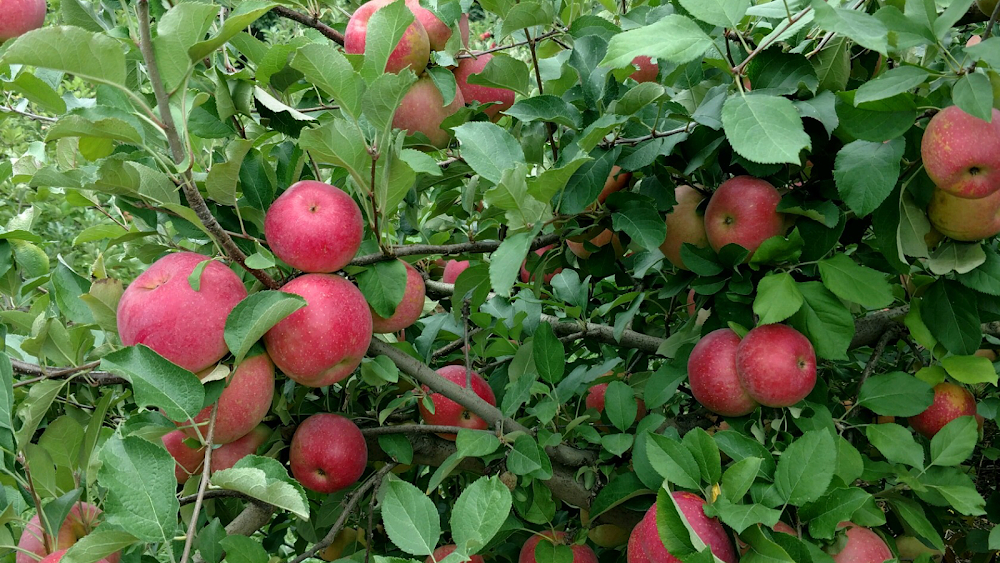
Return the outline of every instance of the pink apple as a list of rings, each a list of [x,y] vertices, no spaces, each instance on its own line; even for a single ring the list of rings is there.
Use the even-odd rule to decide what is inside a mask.
[[[289,453],[289,461],[293,476],[305,487],[314,491],[327,494],[341,490],[355,483],[362,475],[368,460],[367,445],[361,432],[351,420],[335,414],[321,413],[311,416],[299,425],[292,438]]]
[[[444,267],[444,271],[442,275],[442,283],[454,284],[460,274],[466,270],[470,265],[469,261],[448,260]]]
[[[526,541],[519,554],[518,563],[537,563],[535,555],[536,546],[543,540],[555,543],[559,545],[566,545],[570,539],[567,533],[562,531],[545,531],[532,536]],[[593,550],[587,545],[573,544],[569,546],[573,555],[573,559],[571,563],[598,563],[597,557]]]
[[[44,536],[40,518],[37,514],[30,519],[23,532],[18,542],[18,550],[15,557],[17,563],[35,563],[39,560],[34,558],[29,554],[33,554],[43,561],[53,561],[57,563],[68,548],[92,531],[98,526],[101,510],[92,504],[84,502],[78,502],[71,507],[68,515],[60,526],[56,538],[50,538],[54,545],[46,546],[43,540]],[[118,563],[120,556],[120,552],[115,552],[97,563]]]
[[[213,437],[213,443],[217,445],[230,443],[244,436],[260,423],[270,410],[274,389],[274,366],[267,354],[262,353],[246,359],[229,375],[227,385],[218,399],[218,409]],[[202,435],[206,437],[212,406],[207,406],[194,418]],[[198,439],[198,434],[188,421],[176,421],[188,437]],[[207,376],[209,372],[203,372],[202,376]]]
[[[274,255],[294,268],[307,272],[327,273],[339,270],[348,264],[359,250],[363,234],[363,220],[360,208],[348,194],[338,188],[322,182],[307,180],[295,183],[273,202],[267,211],[264,223],[266,239]]]
[[[176,430],[165,434],[162,438],[162,442],[175,461],[175,476],[179,484],[185,483],[192,475],[199,474],[203,468],[205,450],[203,446],[192,448],[184,440],[190,440],[182,430]]]
[[[643,527],[639,524],[635,526],[630,534],[626,550],[626,563],[652,563],[642,547],[643,540],[642,535]]]
[[[934,228],[940,233],[958,241],[972,242],[992,237],[1000,232],[1000,191],[991,194],[979,199],[969,199],[956,196],[939,188],[933,190],[931,201],[928,206],[927,215]]]
[[[601,383],[592,386],[589,388],[585,398],[585,404],[587,408],[592,408],[603,414],[606,403],[606,391],[609,383]],[[636,398],[637,406],[637,413],[636,420],[641,420],[646,414],[646,405],[642,398]]]
[[[734,243],[749,250],[747,261],[765,239],[782,234],[786,228],[784,214],[777,212],[777,205],[782,197],[773,185],[763,180],[749,176],[739,176],[722,183],[712,196],[706,209],[704,221],[708,241],[714,250],[718,251],[727,244]]]
[[[811,342],[802,334],[790,326],[778,324],[768,324],[751,329],[740,343],[736,352],[736,367],[740,381],[749,396],[761,404],[770,407],[785,407],[794,405],[806,397],[814,388],[816,381],[816,356]]]
[[[733,330],[725,328],[713,331],[701,338],[692,351],[687,364],[690,388],[695,399],[708,409],[720,415],[732,417],[744,416],[756,410],[757,403],[742,386],[737,370],[736,356],[741,340]]]
[[[270,428],[263,424],[259,424],[247,434],[234,441],[219,447],[212,452],[211,465],[211,472],[232,468],[240,460],[249,455],[255,454],[262,444],[266,443],[272,432]]]
[[[426,290],[422,276],[414,267],[404,262],[406,268],[407,276],[403,299],[397,307],[393,315],[388,318],[382,318],[372,310],[373,332],[378,333],[391,333],[400,331],[410,326],[418,320],[423,312]]]
[[[675,491],[671,493],[680,511],[698,537],[708,546],[716,557],[727,563],[736,563],[737,558],[733,545],[721,523],[717,519],[707,517],[704,512],[705,500],[698,495],[688,492]],[[648,511],[638,526],[642,528],[640,539],[645,554],[651,563],[680,563],[679,559],[670,554],[660,538],[656,523],[656,505],[654,504]]]
[[[632,64],[637,69],[629,76],[638,83],[649,82],[656,82],[658,76],[659,68],[657,64],[652,62],[651,58],[647,56],[638,56],[633,59]]]
[[[520,278],[523,283],[531,283],[535,278],[534,274],[527,270],[527,259],[522,264],[520,270]],[[563,267],[559,267],[543,275],[543,280],[547,285],[555,275],[562,271]],[[537,256],[541,257],[549,250],[555,248],[555,244],[551,244],[538,249],[534,251]],[[543,261],[539,260],[536,264],[542,265]]]
[[[428,138],[433,147],[444,148],[448,146],[451,134],[440,127],[443,121],[464,106],[465,101],[461,90],[456,90],[455,97],[449,104],[445,105],[441,92],[429,76],[424,75],[415,82],[404,96],[393,117],[393,128],[405,130],[409,134],[421,133]]]
[[[460,58],[454,72],[457,84],[462,93],[465,103],[477,102],[481,104],[493,102],[497,103],[483,110],[494,122],[500,118],[500,112],[507,110],[513,105],[515,96],[514,90],[490,87],[467,83],[471,75],[481,73],[492,58],[492,54],[477,54],[475,58]]]
[[[427,424],[436,425],[454,426],[472,429],[487,429],[487,422],[463,406],[439,393],[431,393],[428,387],[424,386],[424,391],[430,394],[430,399],[434,407],[433,414],[424,405],[422,400],[419,404],[419,410],[423,419]],[[477,373],[473,371],[471,375],[471,386],[474,393],[479,397],[491,405],[496,405],[496,399],[493,391],[485,380]],[[448,380],[462,387],[467,387],[467,374],[464,366],[454,365],[448,365],[437,370],[438,374]],[[456,440],[456,434],[440,434],[443,439]]]
[[[402,37],[388,58],[384,72],[397,73],[408,67],[416,74],[421,74],[427,66],[430,54],[430,46],[427,32],[418,18],[414,15],[414,21],[404,32]],[[346,52],[350,54],[363,54],[365,50],[368,23],[370,19],[377,10],[389,4],[393,0],[374,0],[364,4],[356,10],[349,20],[344,35],[344,47]]]
[[[682,185],[675,188],[675,198],[677,203],[667,215],[665,220],[667,228],[666,238],[659,248],[666,258],[675,266],[683,270],[688,270],[681,257],[681,249],[684,243],[688,243],[700,248],[709,247],[704,217],[697,209],[705,197],[701,192],[689,186]]]
[[[360,363],[366,352],[372,336],[372,319],[369,307],[360,290],[345,278],[328,274],[308,274],[294,279],[282,287],[281,291],[300,295],[308,304],[280,321],[265,334],[264,343],[271,358],[283,373],[300,384],[312,387],[321,387],[333,384],[347,378]]]
[[[454,544],[450,544],[439,547],[435,549],[432,555],[426,558],[425,563],[432,563],[439,562],[453,552],[458,547]],[[468,559],[463,560],[472,563],[486,563],[481,555],[473,555]]]
[[[126,346],[144,344],[175,364],[191,371],[201,371],[223,358],[229,352],[224,338],[225,323],[230,311],[248,294],[242,282],[234,272],[221,263],[213,260],[201,271],[199,291],[193,290],[189,278],[197,266],[210,258],[193,252],[180,252],[167,255],[155,262],[132,282],[123,293],[117,309],[117,325],[122,344]]]
[[[935,114],[928,124],[921,141],[921,154],[925,170],[933,182],[942,190],[957,197],[975,199],[985,197],[1000,190],[1000,110],[992,109],[992,121],[988,123],[963,111],[957,106],[950,106]]]
[[[895,559],[893,553],[879,535],[867,528],[858,526],[848,523],[841,523],[840,527],[847,526],[846,537],[846,542],[840,550],[831,554],[835,563],[882,563],[887,560]]]
[[[957,418],[964,416],[977,416],[977,406],[974,396],[966,389],[949,382],[943,382],[935,385],[933,403],[923,412],[908,419],[909,424],[919,433],[927,438],[931,438],[947,424]]]
[[[0,43],[19,36],[32,30],[42,27],[46,14],[46,0],[3,0],[0,4],[0,13],[4,14],[0,20]]]

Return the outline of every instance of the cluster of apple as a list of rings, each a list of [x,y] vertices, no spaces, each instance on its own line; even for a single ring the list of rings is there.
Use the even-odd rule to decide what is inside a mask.
[[[1000,110],[993,109],[990,123],[965,112],[957,106],[950,106],[935,114],[928,124],[921,142],[921,155],[925,170],[936,186],[927,209],[928,218],[938,233],[959,241],[977,241],[1000,233]]]
[[[16,556],[16,563],[58,563],[69,548],[82,538],[92,532],[99,523],[99,518],[102,511],[94,505],[84,502],[79,502],[71,507],[66,518],[59,527],[55,537],[46,537],[39,515],[32,516],[18,541]],[[97,563],[118,563],[120,559],[120,552],[116,552],[102,559]]]

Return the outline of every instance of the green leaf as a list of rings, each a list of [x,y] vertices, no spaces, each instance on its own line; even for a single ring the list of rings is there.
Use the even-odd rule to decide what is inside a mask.
[[[376,314],[384,318],[392,317],[404,297],[407,281],[407,270],[405,264],[399,260],[390,260],[377,263],[361,272],[357,277],[358,286],[368,303]]]
[[[566,357],[565,347],[555,334],[550,324],[541,322],[533,337],[533,360],[540,376],[546,381],[557,384],[563,377],[565,371]]]
[[[187,74],[193,64],[188,54],[188,50],[204,37],[208,31],[214,18],[218,16],[219,7],[211,4],[193,3],[181,3],[171,8],[158,19],[153,43],[156,63],[168,92],[175,90]]]
[[[527,0],[515,5],[506,13],[498,40],[506,37],[519,30],[536,26],[542,26],[551,24],[554,16],[552,3],[543,1]]]
[[[888,30],[882,22],[870,14],[860,11],[844,8],[836,8],[821,0],[812,0],[812,6],[816,15],[814,23],[825,30],[843,35],[853,40],[864,47],[886,55],[888,48],[887,40],[889,35]]]
[[[79,297],[89,292],[91,287],[91,282],[71,270],[61,257],[51,275],[51,282],[55,301],[61,313],[70,320],[76,323],[86,324],[94,321],[91,311]]]
[[[867,102],[886,99],[914,89],[926,81],[931,73],[917,66],[904,65],[889,70],[875,79],[861,85],[855,93],[854,102],[855,106]]]
[[[265,290],[250,295],[237,304],[227,318],[224,336],[227,346],[234,356],[237,363],[243,359],[252,347],[272,327],[292,313],[305,306],[306,302],[301,296],[273,290]]]
[[[26,399],[22,399],[17,409],[17,416],[22,422],[16,433],[16,443],[23,446],[31,442],[39,425],[44,418],[55,398],[67,383],[67,380],[57,380],[47,379],[31,385]],[[8,392],[8,399],[13,406],[13,387]],[[9,360],[5,364],[9,365]]]
[[[505,88],[521,94],[528,94],[530,87],[528,66],[523,62],[503,53],[494,53],[491,59],[480,73],[469,75],[467,84],[486,86],[496,88]]]
[[[890,506],[894,509],[903,521],[911,527],[916,535],[930,542],[936,549],[944,550],[945,546],[941,537],[933,525],[928,519],[923,508],[920,503],[900,496],[889,497]]]
[[[500,441],[493,433],[489,432],[462,429],[457,433],[456,445],[458,454],[463,457],[483,457],[493,453],[500,447]]]
[[[405,435],[399,434],[385,434],[378,437],[379,445],[382,449],[387,454],[402,464],[411,464],[413,459],[413,447]]]
[[[361,115],[361,101],[364,93],[365,85],[343,54],[338,50],[331,50],[326,43],[311,43],[298,49],[289,66],[303,73],[308,81],[333,98],[340,107],[341,111],[356,120]]]
[[[746,159],[756,163],[766,164],[789,163],[798,165],[800,161],[799,153],[810,146],[810,139],[806,133],[800,116],[792,102],[786,98],[768,95],[740,95],[736,94],[726,100],[722,112],[722,121],[726,136],[735,151]]]
[[[198,552],[207,563],[219,563],[223,556],[223,550],[220,544],[227,534],[218,517],[212,519],[210,523],[199,531],[197,539],[197,544]]]
[[[975,449],[979,437],[978,422],[974,416],[962,416],[951,421],[932,437],[930,447],[930,466],[952,466],[960,464],[969,458]]]
[[[609,419],[615,427],[622,431],[626,430],[632,425],[638,412],[637,403],[632,388],[627,384],[621,381],[612,381],[605,390],[605,411]]]
[[[594,519],[608,510],[634,497],[652,492],[646,487],[634,472],[626,472],[612,477],[610,482],[600,489],[590,508],[590,518]]]
[[[392,478],[383,485],[384,495],[382,502],[382,516],[387,534],[395,546],[409,554],[420,556],[430,555],[436,547],[441,534],[439,514],[432,500],[416,487],[397,478]]]
[[[512,502],[510,490],[501,482],[498,476],[480,478],[464,489],[454,504],[451,515],[451,530],[453,539],[460,549],[473,554],[487,545],[500,529],[510,513]]]
[[[125,86],[126,79],[125,50],[120,42],[106,35],[89,32],[77,27],[65,26],[50,26],[31,31],[21,36],[8,46],[0,61],[6,64],[21,64],[56,70],[72,74],[88,81]]]
[[[712,45],[712,40],[693,20],[678,14],[664,16],[653,24],[616,34],[608,43],[607,54],[599,65],[615,69],[629,66],[635,57],[646,56],[680,65],[690,62],[701,57]]]
[[[664,220],[655,209],[637,202],[613,213],[612,218],[613,229],[625,233],[635,242],[644,248],[651,249],[658,248],[663,242],[666,236],[666,225]]]
[[[762,523],[770,527],[777,523],[780,518],[781,511],[758,504],[751,504],[747,505],[731,503],[722,496],[713,504],[713,508],[717,511],[722,522],[738,533],[742,532],[753,525]],[[705,562],[717,563],[717,559],[706,557]]]
[[[792,276],[785,272],[767,274],[759,283],[756,296],[753,303],[753,313],[759,316],[759,324],[769,324],[779,322],[788,318],[797,312],[804,302],[804,298]]]
[[[953,272],[960,274],[968,273],[982,264],[986,261],[986,254],[981,243],[962,243],[951,240],[946,240],[935,249],[927,263],[931,272],[937,275],[943,275]]]
[[[662,435],[649,433],[647,443],[647,453],[650,463],[660,476],[682,488],[691,489],[700,489],[701,472],[697,462],[689,450],[678,441]]]
[[[695,428],[684,435],[682,441],[694,457],[699,467],[703,482],[714,484],[719,482],[722,477],[721,456],[718,447],[711,436],[703,428]]]
[[[216,471],[211,475],[211,484],[225,489],[238,491],[291,513],[303,519],[309,519],[309,506],[303,488],[298,482],[290,478],[284,466],[275,459],[254,455],[248,455],[237,462],[232,468]]]
[[[932,387],[926,383],[904,372],[896,371],[885,374],[874,375],[865,380],[860,389],[858,395],[857,406],[864,406],[875,413],[885,416],[914,416],[924,411],[932,404],[934,395]]]
[[[213,164],[208,174],[205,184],[209,197],[217,202],[232,206],[237,204],[237,189],[241,170],[245,157],[253,146],[251,141],[238,139],[229,143],[226,149],[227,161]]]
[[[877,209],[893,190],[900,175],[900,163],[906,143],[901,137],[887,143],[858,140],[845,145],[837,154],[834,175],[838,191],[845,202],[858,216],[865,216]]]
[[[198,43],[191,48],[188,53],[192,61],[199,61],[222,46],[239,33],[247,28],[258,19],[279,4],[257,0],[246,0],[241,2],[227,15],[224,23],[219,31],[210,39]]]
[[[845,254],[837,254],[827,259],[821,260],[818,264],[819,271],[824,285],[840,298],[857,303],[871,309],[887,307],[894,301],[890,285],[883,273],[858,264]]]
[[[982,339],[982,335],[976,294],[953,280],[939,279],[928,286],[920,303],[920,314],[931,333],[950,353],[958,355],[971,355],[978,349]]]
[[[102,527],[94,530],[78,540],[66,553],[61,560],[67,563],[93,563],[140,542],[138,538],[127,532]]]
[[[506,237],[491,257],[489,269],[491,285],[496,293],[503,296],[509,296],[511,289],[519,274],[520,268],[526,257],[535,234],[531,232],[522,232]]]
[[[938,493],[956,510],[963,514],[974,516],[985,514],[985,501],[972,484],[964,485],[927,486],[932,490]]]
[[[722,480],[722,494],[731,502],[736,503],[743,498],[750,488],[758,474],[763,460],[757,457],[747,457],[733,464],[723,473]]]
[[[517,475],[529,476],[544,480],[552,478],[552,469],[551,462],[543,448],[529,435],[521,435],[515,439],[513,448],[508,455],[507,460],[508,469]]]
[[[134,389],[136,405],[143,407],[154,406],[162,408],[168,417],[176,421],[190,420],[203,409],[205,396],[204,386],[195,374],[172,363],[144,345],[127,347],[107,355],[101,361],[101,369],[118,375],[128,380]]]
[[[799,505],[816,500],[825,492],[832,479],[836,463],[836,447],[832,436],[826,431],[817,430],[808,432],[788,446],[779,459],[775,475],[775,484],[777,492],[782,499],[790,503]]]
[[[790,324],[809,338],[813,344],[818,357],[825,359],[847,359],[847,350],[854,335],[855,330],[853,317],[840,300],[818,281],[798,283],[798,287],[804,298],[803,306],[791,317]]]
[[[777,95],[790,95],[802,91],[815,92],[819,84],[815,69],[804,55],[797,53],[790,53],[784,52],[779,49],[768,49],[759,54],[746,69],[747,78],[752,84],[753,92]]]
[[[231,535],[224,538],[220,541],[220,547],[225,550],[226,555],[225,561],[229,563],[266,563],[269,559],[268,555],[261,543],[255,539],[240,535]]]
[[[860,488],[851,487],[834,489],[814,502],[807,504],[800,509],[801,521],[809,521],[809,531],[811,536],[818,539],[833,539],[840,522],[850,521],[855,512],[868,502],[873,499],[872,495]]]
[[[950,376],[959,381],[966,384],[989,383],[995,386],[998,384],[998,374],[990,359],[978,356],[950,356],[940,360],[941,364]]]
[[[484,178],[496,184],[500,183],[503,171],[514,167],[518,162],[524,162],[525,158],[522,148],[515,138],[507,131],[492,123],[482,122],[470,122],[455,128],[455,135],[461,145],[462,158],[479,174]]]
[[[700,20],[717,26],[734,28],[738,26],[750,5],[750,0],[681,0],[681,4],[687,11]]]
[[[119,527],[142,541],[162,543],[171,541],[177,529],[177,514],[180,508],[175,494],[176,482],[174,473],[175,461],[162,445],[156,444],[135,436],[122,437],[116,434],[106,441],[99,455],[101,466],[98,472],[98,482],[108,490],[108,497],[104,505],[104,518],[108,524]]]
[[[978,44],[971,47],[966,47],[965,52],[975,59],[985,62],[995,70],[1000,69],[1000,37],[994,36],[982,41]]]
[[[403,3],[393,2],[381,6],[372,14],[367,24],[363,66],[360,73],[369,84],[373,83],[379,76],[383,75],[390,55],[400,41],[406,30],[414,20],[414,15]]]
[[[866,435],[873,446],[891,463],[901,463],[916,468],[924,468],[924,451],[916,442],[911,432],[896,423],[886,423],[884,424],[872,424],[866,427]]]
[[[561,98],[551,95],[542,95],[518,101],[503,113],[526,123],[537,121],[550,122],[576,129],[580,129],[582,117],[578,109]]]

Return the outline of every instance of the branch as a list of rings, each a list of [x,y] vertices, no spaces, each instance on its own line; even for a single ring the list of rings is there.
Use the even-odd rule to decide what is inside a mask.
[[[13,384],[14,388],[32,384],[48,379],[63,379],[73,377],[85,372],[81,377],[85,377],[92,386],[130,383],[125,379],[107,372],[88,371],[100,366],[100,361],[91,362],[80,366],[65,367],[48,370],[42,366],[11,358],[9,358],[14,372],[29,375],[38,376],[31,379],[20,381]]]
[[[891,325],[879,338],[867,363],[863,370],[857,386],[858,393],[860,393],[861,389],[865,382],[874,371],[876,365],[879,359],[882,355],[887,345],[891,339],[897,338],[904,332],[904,328],[899,325]]]
[[[376,436],[392,434],[456,434],[460,431],[469,429],[464,427],[441,425],[409,424],[363,428],[360,430],[364,436]]]
[[[509,45],[502,45],[481,51],[457,55],[455,59],[468,58],[475,58],[481,55],[510,49],[529,44],[528,40],[513,43]],[[531,40],[536,43],[542,40],[550,38],[565,33],[561,30],[554,30],[542,34]]]
[[[741,63],[731,70],[736,75],[742,75],[747,65],[752,60],[768,47],[775,40],[783,33],[789,29],[803,17],[811,11],[813,7],[809,6],[802,10],[795,15],[787,19],[785,24],[780,31],[771,35],[771,41],[762,41]]]
[[[495,251],[499,246],[501,241],[481,241],[442,245],[432,245],[418,244],[393,246],[389,248],[389,253],[378,253],[360,256],[351,261],[349,265],[364,266],[405,256],[422,255],[451,255],[481,253],[487,253]],[[545,246],[559,242],[562,237],[558,234],[553,233],[539,236],[531,243],[530,250],[536,250]]]
[[[211,473],[211,462],[215,429],[219,404],[217,400],[212,407],[207,433],[202,473],[197,494],[195,500],[194,506],[187,532],[180,563],[186,563],[190,555],[200,512],[206,492]]]
[[[898,325],[909,310],[909,304],[899,307],[877,312],[855,320],[855,334],[848,348],[852,349],[876,344],[881,336],[894,325]]]
[[[654,139],[672,136],[678,134],[690,132],[697,124],[694,121],[681,127],[661,132],[654,131],[647,135],[631,138],[620,138],[608,143],[603,143],[604,148],[609,148],[613,146],[621,145],[634,146],[640,143]]]
[[[29,112],[23,111],[11,106],[0,106],[0,112],[13,113],[37,121],[45,123],[54,123],[58,119],[50,117],[34,114]]]
[[[277,15],[302,24],[315,29],[329,39],[342,46],[344,45],[344,37],[341,33],[329,26],[319,21],[317,14],[309,15],[294,11],[289,8],[282,6],[277,6],[272,11]]]
[[[1000,16],[1000,1],[995,6],[986,24],[982,40],[985,41],[989,39],[992,34],[992,30]]]

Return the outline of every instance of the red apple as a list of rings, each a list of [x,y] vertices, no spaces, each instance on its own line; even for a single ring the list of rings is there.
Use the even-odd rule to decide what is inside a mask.
[[[426,136],[434,148],[444,148],[448,146],[451,134],[440,127],[443,121],[464,106],[465,101],[461,90],[456,90],[455,97],[449,104],[445,105],[441,92],[429,76],[425,75],[416,81],[404,96],[393,117],[393,127],[404,130],[411,135],[419,132]]]
[[[940,429],[953,420],[962,416],[974,416],[978,413],[975,398],[967,389],[948,382],[943,382],[935,385],[933,403],[923,412],[908,419],[910,425],[919,433],[928,438],[933,437]]]
[[[736,563],[737,559],[733,546],[723,526],[717,519],[707,517],[704,512],[705,499],[693,493],[676,491],[671,493],[678,507],[691,528],[710,549],[715,556],[726,563]],[[680,563],[680,560],[669,553],[659,536],[656,523],[656,505],[654,504],[648,511],[638,526],[642,528],[640,539],[645,554],[651,563]]]
[[[527,259],[522,264],[520,270],[520,278],[523,283],[530,283],[536,278],[532,273],[527,270]],[[555,275],[562,271],[563,267],[559,267],[544,275],[543,278],[544,283],[548,284]],[[541,257],[549,250],[555,248],[555,244],[551,244],[538,249],[534,251],[537,256]]]
[[[991,237],[1000,232],[1000,191],[978,199],[961,198],[938,188],[933,190],[931,201],[928,206],[927,215],[934,228],[940,233],[958,241],[976,241]]]
[[[618,165],[613,166],[610,174],[597,198],[597,203],[604,203],[611,194],[622,190],[627,187],[632,176],[632,173],[623,171]]]
[[[264,224],[266,239],[274,255],[294,268],[307,272],[329,273],[339,270],[348,264],[360,248],[363,234],[363,220],[360,208],[348,194],[334,186],[322,182],[308,180],[296,182],[271,204],[266,214]]]
[[[706,248],[709,244],[706,232],[704,216],[696,210],[704,198],[703,194],[690,186],[682,185],[675,188],[675,198],[677,202],[665,220],[667,228],[666,238],[659,248],[666,258],[675,266],[684,270],[688,269],[684,264],[680,254],[683,243],[688,243],[701,248]]]
[[[372,311],[373,332],[378,333],[388,333],[397,332],[410,326],[419,319],[423,311],[426,290],[422,276],[414,267],[404,262],[407,274],[407,278],[403,297],[392,316],[384,318]]]
[[[244,436],[260,423],[270,410],[274,389],[274,366],[267,354],[263,353],[246,359],[229,375],[227,385],[218,399],[218,410],[212,442],[217,445],[230,443]],[[202,434],[206,434],[211,414],[212,406],[207,406],[194,418]],[[188,421],[176,421],[188,437],[198,439],[198,434]],[[207,371],[200,374],[203,378],[211,372]]]
[[[545,531],[534,535],[526,541],[519,554],[518,563],[537,563],[535,555],[535,548],[542,539],[561,545],[565,545],[570,539],[567,533],[562,531]],[[569,546],[573,555],[573,559],[571,563],[598,563],[597,557],[593,550],[587,545],[573,544]]]
[[[424,28],[428,37],[430,50],[437,51],[443,51],[452,34],[452,29],[446,25],[431,11],[420,6],[420,0],[405,0],[406,5]],[[464,13],[463,17],[468,17]]]
[[[272,432],[270,428],[263,424],[259,424],[247,434],[232,442],[219,447],[212,452],[211,465],[211,472],[232,468],[240,460],[249,455],[255,454],[262,444],[266,443]]]
[[[786,407],[796,404],[811,392],[816,382],[816,356],[811,342],[797,330],[787,325],[770,324],[759,326],[750,330],[740,343],[736,352],[736,367],[740,381],[749,396],[761,404],[770,407]]]
[[[399,42],[389,56],[384,71],[390,73],[397,73],[406,68],[410,68],[414,73],[419,75],[426,68],[430,54],[430,46],[428,34],[418,18],[414,15],[414,21],[404,32]],[[359,7],[350,18],[344,34],[344,47],[346,52],[350,54],[363,54],[365,50],[368,23],[373,14],[382,7],[388,5],[392,0],[374,0]]]
[[[848,523],[841,523],[840,527],[847,526],[846,537],[846,542],[838,552],[831,554],[835,563],[882,563],[887,560],[894,560],[894,555],[879,535],[867,528],[858,526]]]
[[[606,391],[609,383],[600,383],[590,387],[585,398],[585,404],[587,408],[592,408],[603,414],[606,403]],[[637,406],[637,412],[636,421],[641,420],[646,414],[646,405],[642,398],[636,398]]]
[[[18,542],[18,550],[15,557],[16,563],[36,563],[38,559],[33,558],[30,553],[45,560],[58,562],[64,552],[77,541],[90,533],[99,523],[99,518],[102,511],[94,505],[84,502],[78,502],[71,507],[68,515],[60,526],[56,537],[50,539],[54,545],[46,546],[43,540],[44,536],[40,518],[37,514],[30,519],[23,532]],[[120,556],[120,551],[103,558],[99,563],[118,563]]]
[[[657,64],[652,62],[651,58],[647,56],[638,56],[633,59],[632,64],[637,69],[629,76],[638,83],[649,82],[656,82],[658,77],[659,68]]]
[[[992,109],[992,121],[988,123],[963,111],[957,106],[950,106],[935,114],[927,125],[921,144],[921,155],[926,172],[939,189],[957,197],[975,199],[985,197],[1000,190],[1000,110]]]
[[[464,261],[448,260],[444,267],[444,271],[442,275],[442,283],[454,284],[460,274],[466,270],[470,265],[470,261],[466,260]]]
[[[242,282],[235,273],[223,264],[213,260],[201,271],[199,291],[193,290],[188,278],[197,266],[210,258],[193,252],[180,252],[167,255],[155,262],[132,282],[123,293],[117,309],[117,325],[122,344],[126,346],[144,344],[175,364],[194,372],[201,371],[223,358],[229,352],[224,338],[225,323],[230,311],[248,294]]]
[[[427,424],[436,425],[455,426],[472,429],[487,429],[487,422],[463,406],[439,393],[431,393],[430,398],[434,407],[432,414],[424,405],[422,400],[419,404],[419,410],[423,419]],[[473,370],[471,374],[471,386],[474,393],[479,397],[491,405],[496,405],[495,395],[485,379]],[[438,375],[462,387],[467,387],[467,374],[464,366],[454,365],[448,365],[437,370]],[[439,434],[443,439],[456,440],[456,434]],[[429,387],[423,386],[424,392],[429,392]]]
[[[454,543],[436,548],[431,556],[426,557],[425,563],[434,563],[440,561],[455,551],[457,547]],[[481,555],[472,555],[468,559],[463,560],[472,563],[486,563]]]
[[[625,251],[622,246],[618,235],[609,229],[605,229],[589,241],[589,244],[599,248],[611,243],[616,255],[621,258]],[[574,255],[581,259],[586,259],[590,257],[593,252],[587,248],[583,242],[567,241],[567,246]]]
[[[701,338],[692,351],[687,364],[690,388],[695,399],[708,409],[723,416],[736,417],[743,416],[756,410],[757,403],[742,386],[737,370],[736,356],[741,340],[733,330],[725,328],[713,331]]]
[[[162,442],[175,461],[175,476],[178,483],[183,484],[193,475],[200,473],[202,469],[204,460],[204,445],[194,449],[183,442],[188,438],[182,430],[176,430],[165,434],[162,438]]]
[[[497,121],[500,117],[499,113],[510,108],[514,102],[515,94],[513,90],[502,88],[497,88],[467,83],[470,75],[481,73],[493,56],[492,54],[478,54],[475,58],[463,58],[458,60],[458,66],[454,69],[454,73],[458,87],[462,93],[466,104],[474,101],[482,104],[495,102],[495,104],[483,110],[493,121]]]
[[[335,414],[321,413],[312,415],[299,425],[292,438],[289,453],[289,461],[293,476],[305,487],[314,491],[327,494],[341,490],[355,483],[363,474],[368,458],[367,444],[361,432],[351,420]]]
[[[626,563],[652,563],[642,547],[643,540],[642,535],[642,528],[641,524],[634,527],[629,537],[626,550]]]
[[[704,222],[708,241],[714,250],[718,251],[727,244],[736,243],[749,251],[747,261],[765,239],[782,234],[785,229],[784,214],[777,212],[777,206],[781,198],[776,188],[766,181],[749,176],[739,176],[722,183],[712,196],[706,209]]]
[[[32,30],[42,27],[46,14],[46,0],[3,0],[0,11],[4,15],[0,19],[0,43],[19,36]]]
[[[264,342],[271,359],[288,377],[301,384],[312,387],[323,387],[340,381],[349,376],[360,363],[365,354],[372,337],[372,319],[369,307],[362,293],[349,281],[339,276],[327,274],[308,274],[294,279],[282,287],[281,291],[301,295],[308,304],[280,321],[265,334]]]

